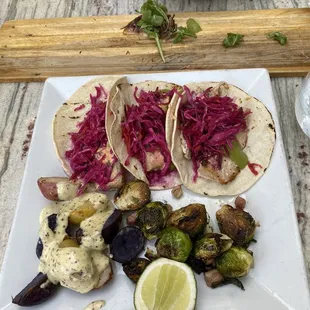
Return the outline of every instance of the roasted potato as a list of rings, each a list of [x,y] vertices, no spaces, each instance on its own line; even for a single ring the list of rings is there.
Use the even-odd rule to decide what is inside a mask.
[[[64,200],[68,200],[72,199],[77,196],[77,194],[78,190],[81,185],[80,183],[71,181],[67,178],[61,177],[42,177],[37,180],[37,182],[38,186],[42,194],[46,199],[54,201]]]

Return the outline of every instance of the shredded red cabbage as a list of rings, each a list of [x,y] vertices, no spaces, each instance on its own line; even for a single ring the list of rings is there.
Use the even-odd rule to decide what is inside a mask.
[[[84,109],[85,108],[85,104],[81,104],[81,105],[75,108],[74,111],[78,111]]]
[[[73,145],[72,149],[67,151],[65,155],[69,162],[73,172],[71,179],[75,180],[79,179],[83,181],[83,182],[78,194],[81,194],[88,183],[93,182],[97,183],[102,189],[106,189],[107,184],[112,181],[111,177],[113,165],[117,160],[113,152],[110,155],[112,159],[109,163],[103,163],[102,161],[106,158],[106,154],[102,154],[102,150],[106,148],[108,141],[105,126],[105,109],[108,95],[102,86],[100,85],[94,89],[96,89],[96,95],[94,96],[90,95],[91,108],[87,113],[83,121],[78,124],[79,131],[75,133],[70,133],[72,145]]]
[[[123,140],[127,147],[128,155],[125,165],[129,165],[129,158],[134,157],[139,160],[143,168],[147,178],[151,185],[158,183],[164,177],[171,173],[171,157],[165,137],[165,125],[166,113],[160,106],[168,105],[174,92],[173,90],[167,92],[157,89],[154,91],[148,91],[141,90],[139,96],[137,95],[138,89],[137,86],[134,91],[134,97],[138,105],[125,105],[125,119],[121,124]],[[163,168],[159,170],[147,171],[146,152],[154,152],[159,150],[164,158],[164,164]]]
[[[181,105],[179,111],[178,116],[180,123],[180,129],[182,132],[188,148],[191,153],[191,158],[193,163],[194,175],[194,181],[196,181],[198,176],[198,169],[201,163],[209,163],[216,169],[220,169],[223,157],[227,151],[227,147],[232,147],[232,141],[235,140],[238,133],[247,129],[246,117],[252,112],[244,110],[233,102],[233,99],[227,96],[209,96],[211,88],[206,89],[203,93],[197,94],[189,90],[187,86],[183,86],[187,96],[187,102]]]

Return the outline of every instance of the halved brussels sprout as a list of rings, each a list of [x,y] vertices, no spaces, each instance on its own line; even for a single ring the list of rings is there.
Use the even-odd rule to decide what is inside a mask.
[[[227,236],[222,234],[213,233],[209,233],[200,239],[196,241],[194,248],[194,256],[198,259],[202,261],[206,264],[210,264],[213,260],[231,247],[233,243],[233,240]]]
[[[147,239],[150,240],[158,236],[162,230],[165,226],[170,212],[170,206],[158,201],[153,202],[149,202],[146,206],[139,210],[135,224],[141,229]]]
[[[242,277],[247,275],[251,267],[253,266],[254,262],[253,256],[245,249],[241,247],[231,247],[231,248],[220,256],[221,257],[216,258],[216,267],[223,277],[228,278],[233,278]]]
[[[187,259],[192,249],[192,243],[190,238],[187,234],[180,230],[176,228],[172,227],[166,227],[163,231],[160,237],[157,241],[156,246],[157,252],[160,256],[172,259],[181,262],[185,262]]]
[[[137,283],[141,275],[145,269],[150,263],[151,262],[147,259],[143,258],[135,258],[135,259],[129,262],[128,264],[124,265],[123,266],[123,270],[127,277],[133,281],[133,282]]]
[[[175,211],[173,211],[168,220],[167,223],[168,226],[173,226],[185,232],[192,238],[193,238],[202,233],[206,227],[207,223],[207,215],[205,205],[196,203],[194,203]]]
[[[150,197],[151,193],[149,188],[147,184],[140,180],[136,180],[127,183],[123,185],[121,189],[117,192],[114,198],[114,201],[118,209],[125,211],[126,210],[136,210],[141,208],[150,201]]]
[[[244,245],[253,239],[255,232],[256,227],[256,223],[253,217],[248,213],[240,209],[236,209],[229,205],[224,205],[221,209],[216,212],[216,216],[218,223],[220,231],[228,236],[234,240],[234,244],[239,245]]]

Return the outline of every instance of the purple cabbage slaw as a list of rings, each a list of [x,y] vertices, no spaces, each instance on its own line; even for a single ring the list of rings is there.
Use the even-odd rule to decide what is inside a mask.
[[[236,139],[236,135],[241,132],[247,130],[247,125],[246,118],[251,112],[250,110],[244,111],[243,108],[234,103],[233,99],[227,96],[208,96],[212,88],[208,88],[204,92],[197,94],[189,89],[185,85],[184,88],[188,101],[181,105],[178,113],[178,117],[180,125],[179,128],[182,132],[188,148],[191,153],[191,159],[193,163],[194,176],[193,180],[196,181],[198,176],[198,169],[201,163],[209,163],[216,169],[221,169],[222,158],[227,152],[227,147],[232,147],[232,142]]]
[[[165,91],[157,89],[154,91],[147,91],[141,90],[138,97],[138,88],[136,87],[134,91],[134,97],[138,105],[125,105],[125,119],[121,124],[123,140],[127,147],[128,157],[125,162],[125,165],[129,165],[129,161],[131,157],[134,157],[140,161],[146,176],[151,186],[159,183],[166,176],[173,172],[171,155],[166,142],[165,133],[165,126],[166,112],[159,106],[167,106],[176,90]],[[162,169],[147,172],[146,156],[146,152],[154,152],[159,151],[162,155],[164,159],[164,165]]]
[[[109,150],[112,160],[108,163],[101,162],[106,159],[106,154],[100,154],[100,150],[105,149],[108,143],[107,135],[105,127],[106,106],[108,95],[101,84],[96,88],[96,95],[94,96],[90,95],[91,108],[87,113],[83,121],[77,125],[79,129],[76,133],[69,133],[73,147],[64,154],[69,163],[73,173],[71,177],[72,180],[82,180],[82,185],[79,190],[78,194],[81,194],[84,190],[87,184],[93,182],[98,184],[101,189],[107,189],[106,185],[115,179],[119,175],[116,175],[113,179],[111,178],[113,166],[117,159],[112,150]]]

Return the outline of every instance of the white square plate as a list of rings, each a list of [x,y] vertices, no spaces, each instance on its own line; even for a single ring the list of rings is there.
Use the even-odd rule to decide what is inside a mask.
[[[259,310],[263,309],[278,310],[290,309],[303,310],[310,309],[308,287],[305,268],[288,173],[277,114],[268,73],[265,69],[251,69],[247,70],[204,71],[128,75],[128,81],[132,83],[149,79],[163,80],[180,84],[196,81],[224,81],[234,84],[263,102],[272,114],[276,125],[277,139],[271,163],[264,176],[249,190],[243,196],[248,200],[247,209],[262,225],[257,229],[256,238],[258,242],[252,247],[255,259],[255,267],[243,281],[245,292],[231,285],[212,290],[205,285],[202,275],[196,276],[198,288],[197,309],[220,310]],[[82,85],[93,77],[49,78],[45,84],[19,198],[18,204],[2,270],[0,282],[0,309],[21,309],[11,303],[11,296],[14,296],[37,275],[38,261],[35,252],[38,235],[40,210],[49,202],[40,194],[36,184],[37,179],[42,176],[62,176],[64,173],[54,151],[51,132],[53,116],[59,107]],[[134,286],[122,272],[121,264],[114,264],[115,278],[104,288],[84,295],[62,288],[47,302],[32,309],[68,310],[73,309],[82,310],[88,303],[102,298],[107,302],[104,309],[123,310],[133,310],[133,298]],[[186,190],[180,201],[172,198],[170,191],[152,192],[153,200],[167,200],[175,209],[193,202],[204,203],[214,223],[216,210],[225,202],[232,202],[234,198],[213,199],[200,196]]]

